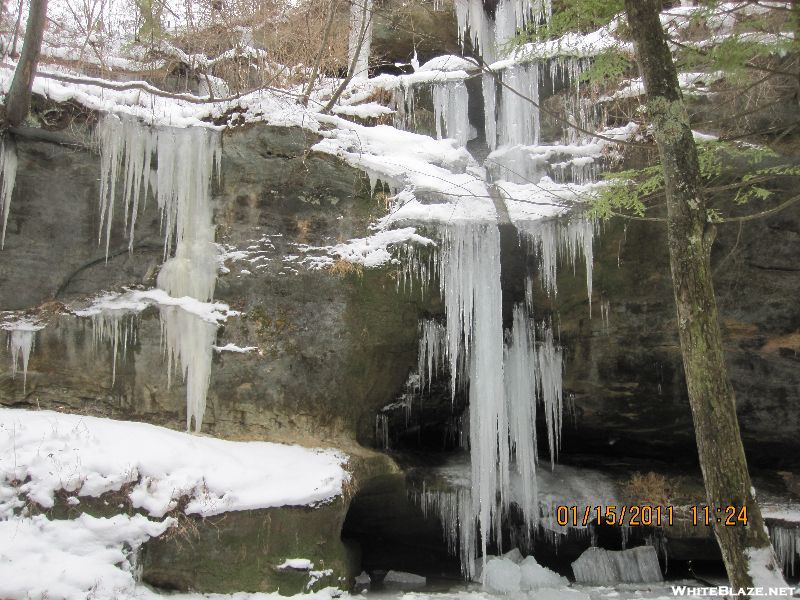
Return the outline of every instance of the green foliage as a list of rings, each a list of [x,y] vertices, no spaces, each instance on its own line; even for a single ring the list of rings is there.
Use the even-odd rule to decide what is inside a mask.
[[[695,47],[691,45],[683,45],[676,55],[676,64],[680,70],[722,70],[729,81],[744,80],[753,74],[749,66],[763,59],[776,56],[782,56],[791,51],[793,40],[783,37],[743,33],[728,37],[711,46],[701,47]]]
[[[624,0],[553,0],[552,18],[543,26],[536,27],[531,26],[528,31],[524,31],[514,40],[515,44],[520,44],[541,39],[560,37],[568,32],[587,32],[595,30],[610,23],[612,19],[624,10]]]
[[[651,196],[660,192],[664,186],[663,171],[659,165],[642,169],[605,173],[605,182],[592,199],[588,215],[592,218],[598,220],[605,220],[617,214],[630,214],[640,217],[644,216],[646,209],[646,200]]]
[[[765,161],[775,160],[779,157],[768,148],[720,141],[708,141],[697,144],[699,165],[703,185],[711,192],[724,191],[723,196],[733,204],[740,205],[752,202],[762,202],[772,199],[774,192],[767,187],[779,177],[800,177],[800,165],[790,164],[762,166]],[[663,172],[660,164],[648,167],[605,174],[605,183],[591,200],[589,214],[593,219],[604,220],[616,215],[644,216],[649,206],[663,194],[664,186]],[[715,223],[725,219],[720,208],[709,208],[708,220]]]
[[[580,75],[580,81],[593,84],[606,84],[619,82],[634,65],[632,58],[627,54],[616,48],[611,48],[595,56],[589,68]]]

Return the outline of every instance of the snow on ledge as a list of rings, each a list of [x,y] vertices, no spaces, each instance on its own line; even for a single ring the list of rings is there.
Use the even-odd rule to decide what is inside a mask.
[[[276,567],[280,570],[299,570],[306,571],[310,570],[315,566],[311,560],[302,558],[295,558],[293,559],[287,559],[281,564]]]
[[[231,316],[237,316],[239,312],[231,310],[227,304],[216,302],[204,302],[188,296],[177,298],[171,296],[165,291],[156,288],[147,290],[128,290],[123,293],[111,292],[97,298],[86,308],[71,311],[75,315],[81,317],[91,317],[106,312],[123,312],[138,313],[153,305],[164,306],[177,306],[193,314],[210,323],[219,323]]]
[[[44,411],[31,411],[2,408],[0,412],[0,519],[9,517],[24,504],[21,496],[46,508],[54,506],[54,493],[61,490],[73,496],[94,497],[131,485],[128,497],[134,507],[143,509],[152,516],[161,517],[177,507],[179,497],[188,496],[187,514],[207,516],[233,511],[286,506],[311,505],[328,501],[342,493],[343,484],[350,478],[343,466],[347,459],[343,453],[331,449],[323,450],[266,442],[236,442],[184,433],[148,424]],[[25,483],[13,486],[12,481]]]

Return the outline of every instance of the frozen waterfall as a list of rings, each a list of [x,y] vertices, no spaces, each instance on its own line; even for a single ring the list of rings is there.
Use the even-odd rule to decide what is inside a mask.
[[[215,244],[211,190],[212,179],[220,175],[221,141],[219,133],[209,128],[150,128],[127,116],[105,115],[98,125],[98,138],[101,150],[101,239],[104,231],[107,255],[116,196],[122,195],[122,207],[130,249],[133,245],[137,212],[144,206],[149,189],[156,199],[164,232],[164,261],[157,279],[157,286],[174,298],[184,298],[190,302],[207,302],[213,299],[218,267],[218,254]],[[170,371],[180,368],[187,387],[187,429],[200,430],[210,377],[213,344],[216,337],[217,324],[183,308],[178,304],[160,307],[162,335]],[[117,318],[108,314],[94,317],[97,335],[112,340],[115,360],[120,339],[127,341],[127,329],[121,329]],[[153,153],[157,156],[157,169],[152,173]],[[122,182],[121,194],[116,192],[120,178]]]
[[[445,354],[449,366],[452,394],[458,385],[469,390],[469,441],[471,461],[471,512],[469,518],[462,516],[464,508],[448,508],[448,515],[459,515],[460,543],[473,543],[480,537],[484,557],[490,537],[500,542],[501,520],[509,505],[511,473],[515,468],[523,483],[521,509],[529,526],[535,525],[539,515],[536,486],[537,441],[536,430],[537,402],[544,408],[551,462],[555,459],[558,449],[563,407],[561,383],[562,358],[550,327],[540,326],[537,337],[536,325],[525,306],[517,305],[514,310],[512,330],[506,335],[503,330],[500,249],[500,234],[496,223],[468,222],[450,223],[443,228],[439,278],[447,319],[444,332],[440,332],[435,324],[424,324],[418,367],[421,380],[429,382],[441,354]],[[474,551],[462,546],[459,550],[462,559]],[[464,527],[476,527],[474,533],[463,532]]]
[[[494,61],[505,44],[516,34],[517,30],[531,24],[534,28],[549,18],[552,11],[551,0],[501,0],[496,4],[494,20],[487,14],[482,0],[456,0],[455,5],[460,39],[464,42],[469,34],[472,45],[478,49],[485,62],[490,63]]]
[[[433,84],[432,93],[436,134],[439,140],[445,137],[455,139],[460,146],[465,146],[471,137],[472,129],[469,121],[468,108],[468,93],[464,81],[448,81],[448,82]]]

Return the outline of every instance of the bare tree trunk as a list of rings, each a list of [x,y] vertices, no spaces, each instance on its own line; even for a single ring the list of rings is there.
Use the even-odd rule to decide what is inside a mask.
[[[24,0],[20,0],[18,7],[18,13],[16,21],[15,26],[12,45],[9,55],[13,58],[18,58],[17,46],[19,35],[19,31],[21,22]]]
[[[313,90],[320,68],[321,63],[324,55],[325,49],[328,45],[336,12],[338,0],[330,0],[328,8],[328,17],[319,50],[312,69],[312,72],[302,97],[298,102],[304,106],[307,106],[310,95]]]
[[[661,0],[624,0],[647,97],[647,111],[654,129],[665,177],[669,253],[681,348],[701,466],[715,534],[733,588],[746,588],[755,585],[786,585],[778,567],[752,487],[738,425],[734,392],[727,373],[710,266],[710,252],[715,232],[708,219],[705,199],[701,188],[699,162],[688,116],[679,87],[676,70],[659,17]],[[748,523],[728,526],[724,524],[726,507],[746,508]],[[766,574],[757,575],[752,567],[756,564],[766,566]]]
[[[32,86],[39,58],[46,23],[47,5],[47,0],[31,0],[30,8],[22,51],[6,101],[6,120],[12,126],[19,126],[26,118],[30,109]]]

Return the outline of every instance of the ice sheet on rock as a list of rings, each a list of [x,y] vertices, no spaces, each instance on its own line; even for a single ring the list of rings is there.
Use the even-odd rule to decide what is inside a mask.
[[[482,90],[482,96],[484,104],[484,133],[487,146],[491,152],[497,148],[497,86],[494,73],[483,73],[481,80]]]
[[[538,65],[517,65],[503,71],[501,75],[502,81],[501,100],[499,109],[498,132],[498,146],[515,145],[533,145],[538,144],[540,127],[539,116],[539,83],[540,75]]]
[[[383,579],[384,583],[397,584],[405,586],[414,586],[414,587],[426,585],[427,581],[426,577],[412,573],[400,571],[389,570]]]
[[[594,547],[588,548],[572,565],[573,573],[577,582],[593,585],[615,585],[621,583],[643,583],[664,581],[655,548],[651,546],[643,546],[621,551],[612,551]]]
[[[0,221],[2,224],[2,232],[0,235],[0,250],[4,247],[7,225],[16,178],[18,161],[15,143],[7,136],[0,141]]]
[[[55,493],[60,490],[79,496],[98,496],[131,483],[128,495],[132,505],[155,517],[160,517],[176,507],[180,496],[188,496],[187,513],[207,516],[230,511],[324,502],[340,494],[348,475],[342,467],[347,458],[339,452],[263,442],[236,442],[193,435],[147,424],[44,411],[0,409],[0,493],[0,504],[0,518],[8,518],[18,503],[18,495],[45,508],[53,507]]]
[[[58,598],[64,600],[84,600],[88,598],[127,598],[132,596],[136,585],[134,569],[136,552],[147,539],[160,535],[176,522],[171,517],[160,522],[148,520],[144,515],[118,515],[108,518],[97,518],[84,513],[72,520],[50,520],[43,515],[18,519],[0,520],[0,598]]]
[[[516,64],[528,62],[569,57],[580,58],[593,57],[610,49],[619,50],[623,52],[632,52],[633,48],[631,43],[620,39],[615,36],[618,21],[614,20],[610,24],[599,29],[585,34],[574,32],[569,32],[558,38],[527,43],[516,49],[513,54],[490,64],[491,69],[504,69]]]
[[[459,146],[465,146],[471,137],[471,127],[468,114],[468,92],[464,82],[458,81],[433,84],[432,92],[435,126],[437,139],[450,138],[455,139]]]
[[[335,130],[322,134],[326,137],[314,146],[313,150],[338,156],[350,164],[367,172],[373,189],[379,179],[398,193],[396,198],[403,201],[393,204],[390,214],[379,222],[379,227],[385,227],[392,223],[423,221],[481,220],[492,221],[497,217],[484,180],[476,171],[477,165],[466,150],[457,146],[453,140],[438,140],[386,126],[366,127],[335,117],[326,117],[324,121],[336,126]]]
[[[362,119],[377,118],[394,112],[391,108],[374,102],[354,105],[338,105],[332,109],[332,113],[339,115],[353,116]]]

